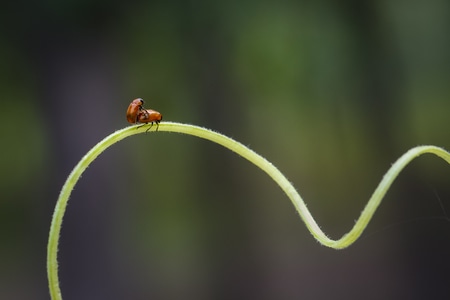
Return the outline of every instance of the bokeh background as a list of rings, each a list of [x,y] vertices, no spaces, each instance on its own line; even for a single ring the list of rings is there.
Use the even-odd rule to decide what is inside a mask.
[[[295,184],[320,225],[331,237],[338,238],[349,230],[385,172],[400,155],[415,145],[432,144],[449,149],[450,107],[450,2],[443,0],[421,1],[287,1],[118,1],[7,1],[0,10],[0,129],[1,133],[0,214],[0,299],[48,299],[46,272],[46,245],[51,216],[59,191],[72,168],[93,145],[115,130],[126,127],[125,111],[132,98],[143,97],[147,107],[162,112],[166,120],[202,125],[231,136],[269,159]],[[133,136],[113,146],[93,163],[76,186],[65,217],[59,254],[61,287],[65,299],[447,299],[450,292],[450,168],[443,160],[427,155],[413,162],[396,181],[361,239],[347,250],[338,251],[322,247],[312,238],[285,195],[265,174],[234,154],[214,144],[188,136],[164,133]]]

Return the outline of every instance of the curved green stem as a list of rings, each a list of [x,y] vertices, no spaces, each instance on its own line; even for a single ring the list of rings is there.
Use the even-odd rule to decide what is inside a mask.
[[[246,159],[267,173],[289,197],[311,234],[323,245],[336,249],[341,249],[347,247],[356,241],[365,229],[387,191],[395,179],[405,166],[409,164],[414,158],[426,153],[434,154],[450,163],[450,153],[441,148],[434,146],[419,146],[408,151],[395,162],[384,176],[382,180],[374,192],[352,229],[338,240],[329,239],[318,225],[307,208],[305,203],[293,186],[281,172],[272,164],[264,158],[242,144],[237,142],[230,138],[216,132],[197,126],[168,122],[161,122],[158,131],[175,132],[196,136],[221,145],[233,151]],[[129,136],[145,132],[150,125],[144,126],[131,126],[115,132],[104,139],[89,151],[74,168],[67,179],[60,193],[54,212],[50,230],[47,251],[47,269],[51,299],[62,299],[59,285],[58,272],[57,253],[62,221],[71,192],[82,174],[93,160],[111,145]]]

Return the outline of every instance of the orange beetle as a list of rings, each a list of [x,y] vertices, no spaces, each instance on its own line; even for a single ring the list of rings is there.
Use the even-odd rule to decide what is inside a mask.
[[[130,103],[130,104],[127,110],[126,116],[128,122],[134,124],[139,122],[139,116],[144,110],[143,106],[144,102],[143,99],[139,98],[135,99]]]
[[[160,121],[162,120],[162,114],[157,111],[149,109],[145,109],[147,110],[142,110],[138,115],[138,122],[148,124],[146,123],[151,123],[151,126],[146,130],[149,131],[153,125],[153,123],[156,123],[157,125],[156,131],[158,130]]]

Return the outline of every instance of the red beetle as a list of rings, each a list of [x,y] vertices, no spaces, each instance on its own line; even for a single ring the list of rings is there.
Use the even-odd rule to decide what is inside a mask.
[[[157,111],[149,109],[145,110],[142,110],[138,115],[138,122],[148,124],[146,123],[151,123],[151,126],[146,130],[149,131],[155,122],[157,125],[156,131],[158,130],[160,121],[162,120],[162,114]]]
[[[130,104],[127,110],[126,116],[128,122],[134,124],[138,123],[139,119],[139,114],[144,111],[143,105],[144,103],[143,99],[139,98],[135,99],[134,99]]]

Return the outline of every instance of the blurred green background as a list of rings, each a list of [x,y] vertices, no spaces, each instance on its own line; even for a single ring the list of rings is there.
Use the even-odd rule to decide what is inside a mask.
[[[0,100],[1,160],[0,187],[0,299],[48,299],[46,272],[46,242],[52,213],[59,191],[72,168],[93,145],[115,130],[126,127],[125,111],[132,98],[143,97],[147,107],[162,112],[165,120],[205,126],[231,136],[269,159],[294,183],[324,231],[336,239],[349,230],[386,170],[404,152],[415,145],[432,144],[449,149],[450,69],[450,2],[442,0],[422,1],[168,1],[83,1],[7,1],[0,12]],[[64,221],[59,255],[61,287],[65,299],[444,299],[450,293],[450,221],[450,167],[437,158],[427,155],[409,165],[392,187],[361,240],[346,250],[338,251],[320,246],[309,234],[288,199],[266,175],[242,159],[216,145],[189,136],[163,133],[130,137],[102,154],[81,178],[72,195]]]

